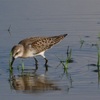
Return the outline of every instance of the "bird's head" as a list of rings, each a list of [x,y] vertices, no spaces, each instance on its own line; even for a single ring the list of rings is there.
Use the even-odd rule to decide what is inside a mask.
[[[12,57],[11,66],[12,66],[15,59],[18,58],[22,57],[23,55],[24,50],[23,52],[24,48],[23,45],[19,44],[14,46],[13,47],[11,51]]]

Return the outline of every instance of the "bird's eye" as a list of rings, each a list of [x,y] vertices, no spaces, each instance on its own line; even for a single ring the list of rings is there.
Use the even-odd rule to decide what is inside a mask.
[[[18,55],[19,52],[18,52],[14,55]]]

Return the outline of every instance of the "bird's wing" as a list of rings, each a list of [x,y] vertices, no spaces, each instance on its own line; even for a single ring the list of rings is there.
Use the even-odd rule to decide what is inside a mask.
[[[22,40],[17,44],[23,44],[21,45],[27,46],[33,43],[39,39],[40,39],[40,38],[40,37],[31,37],[32,38],[27,38],[23,40]],[[41,37],[42,39],[43,38],[45,37]]]
[[[35,49],[37,54],[50,48],[54,45],[56,44],[64,38],[67,34],[63,34],[63,35],[48,37],[35,37],[27,38],[19,42],[19,44],[21,44],[25,47],[29,46],[29,49],[31,46],[31,49]]]
[[[56,44],[66,36],[63,35],[58,36],[48,37],[38,39],[31,44],[31,46],[34,50],[35,48],[35,50],[37,54],[50,48],[54,45]]]

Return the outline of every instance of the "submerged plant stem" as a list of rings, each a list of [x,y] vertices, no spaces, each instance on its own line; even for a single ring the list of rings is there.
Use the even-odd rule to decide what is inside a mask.
[[[13,69],[11,64],[12,58],[12,52],[10,52],[9,64],[9,69],[12,73],[12,69]]]
[[[81,43],[80,47],[81,49],[85,41],[81,39],[80,40],[80,45]]]
[[[100,63],[100,50],[99,45],[97,45],[98,55],[97,53],[98,57],[97,64],[98,71],[99,71]]]
[[[22,59],[22,72],[24,69],[24,63]]]

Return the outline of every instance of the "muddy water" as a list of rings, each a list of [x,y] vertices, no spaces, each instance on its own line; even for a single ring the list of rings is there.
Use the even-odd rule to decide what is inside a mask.
[[[100,30],[100,1],[98,0],[49,0],[20,0],[0,0],[0,96],[3,100],[7,100],[9,99],[14,100],[41,99],[45,99],[49,100],[53,99],[57,100],[66,99],[77,99],[81,100],[88,99],[94,100],[95,99],[100,100],[99,92],[100,94],[99,83],[99,75],[96,64],[97,64],[97,51],[96,44],[100,42],[98,38]],[[13,45],[18,43],[22,39],[27,37],[36,36],[49,36],[63,34],[68,32],[68,36],[61,42],[50,50],[46,52],[46,56],[49,61],[48,65],[49,65],[48,71],[45,71],[44,60],[42,57],[37,57],[38,61],[38,70],[34,70],[36,66],[33,58],[25,59],[23,60],[24,62],[25,68],[22,72],[21,67],[22,59],[17,59],[14,64],[13,73],[9,72],[9,54],[11,49]],[[67,56],[66,54],[68,45],[72,51],[71,58],[74,61],[68,64],[68,70],[64,71],[63,67],[60,63],[58,56],[61,60],[65,61]],[[83,46],[82,44],[83,41]]]

